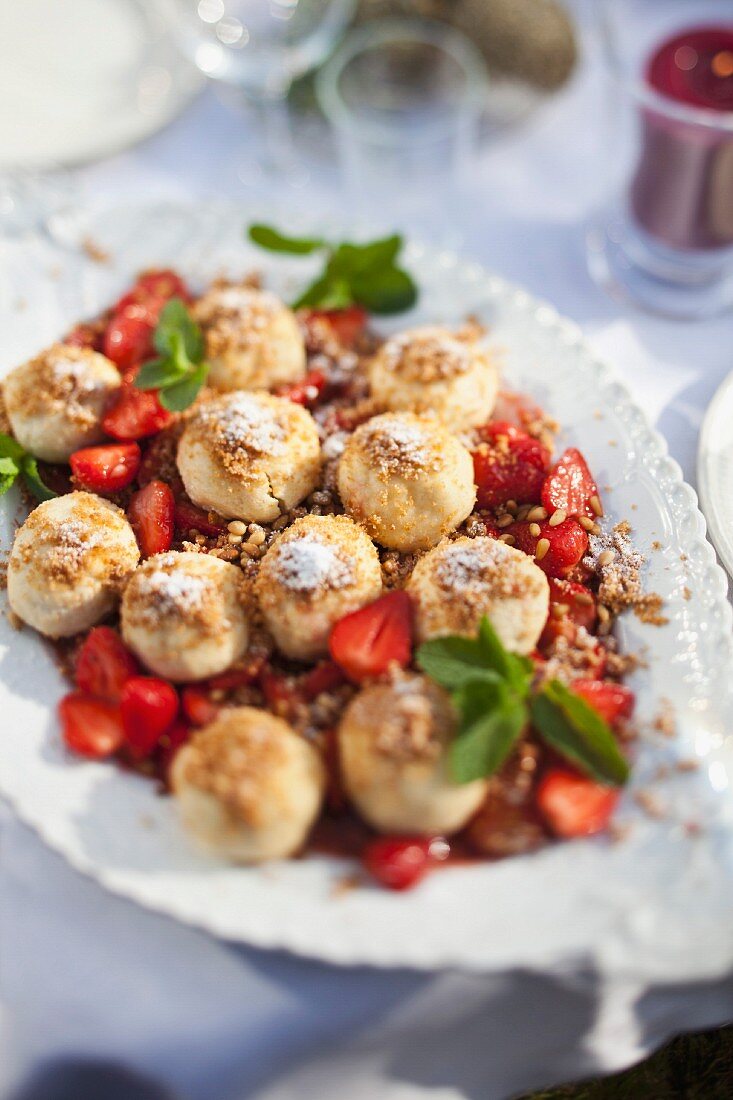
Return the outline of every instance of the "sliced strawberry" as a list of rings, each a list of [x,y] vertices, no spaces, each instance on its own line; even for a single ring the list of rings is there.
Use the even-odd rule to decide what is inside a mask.
[[[516,547],[534,557],[538,565],[549,577],[564,578],[582,559],[588,551],[588,534],[575,519],[567,519],[554,527],[547,520],[538,524],[540,534],[534,535],[530,529],[533,525],[526,521],[516,522],[507,528],[508,533],[514,534]],[[543,539],[549,543],[549,548],[542,547],[543,553],[537,558],[537,546]]]
[[[371,875],[381,884],[393,890],[404,890],[413,887],[424,878],[432,862],[431,847],[433,842],[429,839],[416,837],[381,837],[368,844],[363,853],[362,858],[364,865]]]
[[[595,519],[596,512],[591,503],[592,498],[598,498],[598,489],[585,460],[580,451],[575,448],[568,448],[561,456],[548,475],[542,488],[542,505],[551,514],[556,510],[562,510],[569,516],[583,516]]]
[[[329,646],[331,657],[344,671],[349,678],[357,682],[385,673],[393,663],[405,668],[410,663],[412,655],[412,631],[413,611],[409,596],[403,591],[391,591],[373,603],[342,618],[331,631]]]
[[[132,441],[156,434],[171,424],[174,416],[161,405],[157,391],[144,391],[136,389],[132,383],[137,370],[131,372],[116,393],[103,419],[102,426],[106,434],[120,441]]]
[[[141,454],[139,446],[135,443],[128,443],[85,448],[75,452],[70,457],[70,464],[73,475],[85,488],[101,493],[116,493],[130,485],[134,479],[140,466]]]
[[[344,673],[340,667],[331,661],[323,661],[304,676],[300,682],[299,689],[306,699],[311,700],[321,694],[332,690],[342,685],[345,681]]]
[[[183,712],[193,725],[199,727],[204,726],[215,720],[222,708],[211,699],[207,691],[200,687],[189,685],[183,689],[181,699]]]
[[[189,301],[191,296],[187,285],[177,273],[170,269],[150,270],[140,275],[134,286],[117,304],[116,308],[123,307],[128,304],[158,300],[165,302],[174,297],[180,298],[184,301]]]
[[[630,718],[633,713],[635,702],[634,693],[624,685],[612,682],[586,679],[576,679],[570,685],[571,689],[597,711],[608,724],[612,725],[620,719]]]
[[[358,338],[364,330],[367,322],[368,314],[364,309],[358,306],[352,306],[339,310],[315,310],[310,313],[307,320],[323,320],[329,324],[340,344],[345,348],[351,349]]]
[[[526,503],[538,501],[550,460],[550,453],[540,442],[506,421],[493,421],[480,430],[480,443],[473,453],[474,475],[478,487],[477,500],[479,508],[493,509],[499,507],[509,500]]]
[[[311,406],[317,402],[326,384],[326,376],[321,370],[311,370],[301,381],[280,387],[276,391],[279,396],[284,397],[295,403],[305,406]]]
[[[62,730],[62,736],[67,747],[79,755],[94,759],[108,757],[119,749],[124,739],[124,731],[119,707],[105,700],[95,698],[82,693],[72,693],[65,696],[59,703],[59,714]]]
[[[264,657],[254,657],[239,665],[235,665],[219,675],[210,678],[207,682],[207,686],[211,689],[228,691],[255,683],[261,675],[264,664]]]
[[[201,510],[185,498],[179,498],[175,505],[175,525],[177,529],[185,533],[196,531],[204,535],[215,537],[226,530],[226,521],[222,519],[210,518],[215,514]]]
[[[177,693],[172,685],[166,681],[155,677],[137,676],[127,681],[122,690],[120,705],[126,744],[132,756],[138,759],[148,757],[157,744],[161,736],[172,724],[178,712],[179,701]]]
[[[163,302],[142,303],[130,302],[116,308],[109,321],[104,334],[103,343],[104,354],[122,370],[126,370],[139,364],[154,355],[153,334]]]
[[[591,633],[595,628],[597,621],[596,599],[592,592],[585,586],[569,580],[549,577],[550,593],[550,602],[548,618],[540,640],[542,646],[549,646],[555,638],[562,635],[570,639],[574,638],[578,625],[583,627]]]
[[[288,717],[296,707],[299,701],[298,694],[290,678],[280,673],[275,672],[271,667],[265,666],[262,670],[260,676],[260,686],[267,705],[277,716]]]
[[[87,635],[77,653],[75,664],[75,682],[80,691],[113,703],[119,702],[123,686],[132,677],[138,674],[138,666],[136,660],[126,647],[117,631],[107,626],[99,626],[92,629]]]
[[[557,768],[548,771],[540,782],[537,792],[537,803],[539,811],[552,831],[558,836],[565,838],[584,837],[603,831],[607,826],[619,798],[619,791],[602,785],[566,769]]]
[[[183,718],[178,717],[173,723],[160,737],[155,750],[158,773],[163,782],[168,786],[170,767],[178,751],[189,739],[191,735],[191,728]]]
[[[166,483],[155,479],[147,484],[133,495],[128,505],[127,514],[137,540],[143,559],[169,550],[173,542],[175,502],[172,491]]]

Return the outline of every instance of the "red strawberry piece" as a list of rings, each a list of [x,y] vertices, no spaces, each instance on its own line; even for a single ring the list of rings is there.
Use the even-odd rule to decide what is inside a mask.
[[[352,348],[358,338],[364,330],[368,316],[365,310],[358,306],[353,306],[338,310],[314,310],[307,316],[306,323],[311,320],[318,320],[328,322],[339,342],[345,348]]]
[[[321,370],[311,370],[301,381],[277,388],[277,395],[283,397],[295,403],[305,406],[311,406],[317,402],[326,385],[326,376]]]
[[[548,520],[538,523],[539,534],[534,535],[530,529],[533,525],[526,521],[513,523],[506,531],[514,535],[516,547],[535,558],[538,565],[550,577],[563,578],[582,560],[588,549],[588,534],[575,519],[567,519],[553,527]],[[538,543],[543,543],[540,547],[538,556]]]
[[[136,660],[124,644],[119,634],[113,628],[106,626],[99,626],[92,629],[87,635],[77,653],[75,664],[75,682],[80,691],[100,698],[113,703],[119,702],[123,686],[129,679],[138,674],[138,666]]]
[[[392,591],[371,604],[342,618],[332,629],[329,641],[331,658],[342,668],[349,678],[357,682],[385,673],[393,663],[405,668],[410,663],[412,655],[412,627],[413,613],[410,598],[404,591]]]
[[[570,685],[571,689],[597,711],[608,724],[612,725],[620,719],[630,718],[633,713],[635,698],[634,693],[624,685],[612,682],[587,679],[576,679]]]
[[[575,637],[576,627],[581,626],[591,633],[595,629],[597,620],[596,601],[592,592],[584,586],[573,581],[550,577],[550,602],[548,618],[539,644],[549,646],[555,638],[562,635],[571,639]]]
[[[149,482],[132,496],[127,509],[127,514],[137,540],[143,559],[169,550],[173,542],[175,502],[170,486],[161,481],[155,480]]]
[[[565,768],[557,768],[546,772],[537,789],[537,803],[540,813],[551,830],[559,837],[570,838],[589,836],[601,832],[606,828],[619,798],[619,790],[601,785]]]
[[[544,412],[531,398],[524,394],[506,391],[500,391],[493,412],[493,420],[508,422],[525,431],[532,425],[543,422]]]
[[[174,297],[189,301],[191,296],[186,284],[177,273],[169,269],[150,270],[142,274],[132,288],[117,304],[118,309],[132,303],[143,303],[151,301],[160,301],[164,303]]]
[[[120,705],[126,744],[132,756],[138,759],[148,757],[157,744],[161,736],[172,724],[178,712],[179,702],[175,688],[167,681],[154,677],[136,676],[127,681],[122,690]]]
[[[184,719],[178,717],[168,729],[161,736],[156,747],[155,753],[158,767],[158,773],[163,782],[167,785],[169,781],[169,774],[171,765],[178,751],[189,739],[191,735],[191,728]]]
[[[307,700],[315,699],[320,694],[333,690],[342,685],[345,681],[344,673],[340,667],[331,661],[324,661],[318,665],[305,675],[300,682],[299,689]]]
[[[160,404],[158,391],[145,391],[136,389],[133,383],[137,369],[129,373],[116,393],[103,419],[102,426],[106,434],[120,441],[136,440],[156,434],[171,424],[174,416]]]
[[[585,460],[580,451],[574,448],[568,448],[561,456],[548,475],[542,488],[541,498],[543,507],[551,514],[558,510],[565,512],[567,516],[583,516],[595,519],[596,511],[590,502],[594,497],[598,503],[598,489]]]
[[[478,507],[489,509],[497,508],[509,500],[525,503],[538,501],[550,459],[550,453],[540,442],[506,421],[493,421],[480,430],[480,442],[473,454],[474,474],[478,489],[477,496]]]
[[[101,493],[116,493],[130,485],[135,478],[140,465],[141,455],[139,446],[135,443],[126,443],[85,448],[75,452],[70,457],[70,464],[73,475],[85,488]]]
[[[59,710],[63,739],[67,747],[77,754],[92,759],[101,759],[109,756],[119,749],[124,739],[124,732],[120,710],[116,705],[103,699],[95,698],[82,693],[72,693],[67,695],[60,701]]]
[[[263,672],[264,658],[260,657],[250,658],[244,665],[236,665],[207,681],[207,686],[211,689],[229,691],[244,686],[248,686],[256,682]]]
[[[185,687],[182,692],[181,701],[184,714],[194,726],[204,726],[215,720],[222,708],[211,699],[207,691],[203,688],[191,685]]]
[[[371,875],[381,884],[393,890],[404,890],[413,887],[424,878],[432,862],[431,851],[432,840],[424,838],[396,837],[381,837],[368,844],[363,853],[362,858],[364,865]]]
[[[104,334],[103,343],[103,353],[123,371],[135,366],[154,355],[153,334],[163,302],[151,303],[142,303],[130,302],[116,308],[109,321]]]
[[[276,714],[281,717],[286,717],[290,715],[299,702],[299,696],[291,678],[275,671],[270,666],[265,666],[262,670],[260,676],[260,684],[267,706]]]
[[[185,533],[197,531],[201,534],[215,537],[226,530],[226,521],[211,517],[215,514],[201,510],[185,498],[178,498],[175,505],[175,525],[177,529]]]
[[[81,323],[75,326],[67,335],[64,339],[63,343],[71,346],[82,347],[87,347],[97,351],[102,351],[103,335],[99,328],[93,325]]]

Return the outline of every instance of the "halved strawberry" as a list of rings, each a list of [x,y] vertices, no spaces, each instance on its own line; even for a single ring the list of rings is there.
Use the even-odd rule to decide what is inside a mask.
[[[205,681],[210,689],[222,690],[226,691],[253,684],[261,675],[265,661],[265,657],[253,657],[248,659],[242,664],[232,666],[224,672]]]
[[[342,685],[345,681],[344,673],[340,667],[331,661],[323,661],[302,677],[298,686],[300,691],[308,701],[314,699],[319,695],[332,690]]]
[[[170,269],[151,269],[141,274],[132,288],[118,302],[115,308],[120,309],[129,304],[158,300],[165,302],[174,297],[178,297],[185,301],[190,300],[190,293],[186,284],[176,272]]]
[[[526,521],[516,522],[506,529],[514,536],[517,548],[534,557],[540,568],[550,577],[561,578],[566,576],[582,559],[588,551],[588,534],[575,519],[567,519],[554,527],[547,521],[543,521],[538,524],[539,534],[534,535],[530,529],[533,525]],[[539,557],[537,553],[539,543],[542,543]]]
[[[155,480],[149,482],[133,495],[128,505],[127,514],[137,540],[143,559],[169,550],[173,541],[175,502],[170,486],[161,481]]]
[[[619,790],[601,785],[565,768],[556,768],[547,772],[539,783],[537,791],[537,803],[539,811],[550,828],[558,837],[569,838],[589,836],[600,832],[606,828],[619,798]]]
[[[553,577],[549,577],[550,593],[550,602],[548,618],[540,640],[540,645],[547,646],[557,637],[562,635],[573,639],[577,627],[581,626],[590,632],[594,631],[597,622],[596,599],[592,592],[584,586],[573,581]]]
[[[576,679],[570,685],[571,689],[597,711],[608,724],[612,725],[620,719],[630,718],[633,713],[635,702],[634,693],[624,685],[612,682],[587,679]]]
[[[103,352],[122,371],[137,365],[154,354],[153,335],[163,301],[156,302],[128,302],[117,307],[113,313],[106,327],[103,340]]]
[[[175,504],[175,527],[185,533],[196,531],[204,535],[215,537],[226,530],[226,520],[211,519],[213,513],[204,511],[185,498],[178,498]]]
[[[213,721],[219,714],[221,707],[211,699],[208,693],[204,688],[192,685],[188,685],[182,690],[181,701],[183,712],[192,724],[196,726],[204,726]]]
[[[116,393],[103,419],[102,426],[106,434],[120,441],[132,441],[156,434],[172,423],[173,415],[161,405],[157,391],[141,391],[133,386],[136,370],[130,373]]]
[[[92,697],[80,692],[75,692],[65,696],[59,703],[59,713],[63,739],[68,748],[79,755],[92,759],[98,759],[108,757],[119,749],[124,739],[124,731],[119,707],[108,701]]]
[[[403,890],[413,887],[424,878],[432,862],[431,849],[432,841],[426,838],[416,837],[392,837],[387,836],[377,838],[368,844],[362,855],[364,865],[371,875],[383,885],[393,890]]]
[[[540,442],[506,421],[494,421],[484,426],[480,431],[480,443],[473,453],[474,475],[478,487],[477,500],[479,508],[497,508],[510,499],[520,503],[538,502],[551,454]]]
[[[120,705],[126,745],[133,757],[141,759],[150,755],[162,735],[172,724],[178,712],[179,702],[177,693],[172,685],[166,681],[155,677],[137,676],[127,681],[122,690]]]
[[[314,310],[308,315],[306,322],[312,319],[326,321],[332,328],[340,344],[345,348],[352,348],[358,337],[363,331],[366,325],[368,314],[361,306],[351,306],[340,310]]]
[[[409,665],[412,655],[412,630],[413,612],[410,597],[403,591],[391,591],[373,603],[342,618],[332,629],[329,641],[329,648],[332,659],[342,668],[349,678],[357,682],[382,674],[394,663],[403,667]]]
[[[125,488],[132,483],[140,466],[141,454],[139,446],[135,443],[126,443],[85,448],[71,454],[69,461],[73,475],[86,488],[101,493],[115,493]]]
[[[568,448],[561,456],[548,475],[542,488],[542,506],[551,514],[557,510],[562,510],[569,516],[583,516],[595,519],[596,512],[591,503],[592,498],[598,499],[598,488],[580,451],[575,448]]]
[[[79,690],[113,703],[119,702],[123,686],[132,677],[138,674],[138,664],[115,629],[107,626],[97,626],[88,633],[77,653],[75,664],[75,681]]]
[[[301,381],[279,387],[276,392],[278,396],[284,397],[293,402],[305,406],[310,406],[316,403],[326,384],[326,376],[321,370],[311,370]]]

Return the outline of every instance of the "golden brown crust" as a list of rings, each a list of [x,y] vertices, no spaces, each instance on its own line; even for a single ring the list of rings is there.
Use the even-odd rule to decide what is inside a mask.
[[[13,414],[30,417],[57,412],[62,413],[66,421],[84,430],[94,427],[98,419],[97,410],[90,405],[90,400],[114,383],[114,375],[107,379],[103,377],[105,366],[114,371],[112,364],[98,353],[88,348],[59,344],[55,344],[12,372],[5,381],[6,400]]]
[[[438,326],[426,326],[396,336],[388,340],[377,354],[377,360],[383,369],[399,374],[406,381],[428,384],[440,380],[448,380],[468,371],[472,363],[471,346],[467,341]]]
[[[213,358],[233,350],[244,351],[259,346],[264,354],[268,353],[266,337],[273,320],[285,308],[282,302],[273,294],[242,283],[219,283],[195,303],[192,313],[204,332],[207,357]]]
[[[360,451],[371,468],[375,470],[381,480],[386,481],[395,476],[413,480],[427,471],[438,472],[444,468],[443,433],[433,421],[408,413],[387,413],[373,418],[358,428],[347,445],[348,450]]]
[[[169,552],[149,558],[137,571],[126,589],[123,610],[125,623],[130,627],[164,631],[172,625],[188,627],[204,637],[211,637],[230,627],[228,619],[222,616],[222,585],[229,583],[229,577],[237,577],[232,566],[211,555],[188,552]],[[241,601],[245,600],[245,580],[241,575],[238,579]]]

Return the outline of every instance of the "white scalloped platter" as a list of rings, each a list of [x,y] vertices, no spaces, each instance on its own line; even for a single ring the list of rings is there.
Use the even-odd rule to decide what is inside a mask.
[[[578,329],[531,296],[457,257],[412,245],[406,259],[423,289],[419,309],[390,327],[402,327],[424,320],[454,322],[473,312],[490,325],[490,339],[501,349],[508,384],[530,393],[564,425],[564,439],[583,449],[603,489],[610,522],[630,520],[636,545],[646,554],[645,583],[664,597],[668,624],[654,628],[629,617],[619,625],[624,649],[642,653],[645,661],[632,678],[640,717],[650,731],[640,740],[634,777],[618,816],[626,834],[619,840],[598,839],[554,845],[530,856],[443,869],[406,895],[366,886],[347,891],[336,889],[349,863],[319,856],[252,870],[227,866],[196,854],[183,835],[172,802],[156,794],[151,783],[109,765],[72,760],[61,748],[53,708],[65,688],[47,650],[30,630],[17,633],[0,620],[0,707],[4,717],[0,750],[0,789],[21,817],[76,868],[140,904],[232,940],[291,951],[334,963],[498,971],[518,967],[557,973],[583,968],[655,982],[712,978],[733,967],[733,637],[724,575],[716,564],[693,493],[625,388],[585,345]],[[113,258],[104,266],[36,240],[0,257],[3,371],[59,334],[69,322],[106,305],[142,266],[174,264],[197,283],[220,273],[263,269],[268,285],[286,294],[310,272],[302,261],[266,257],[243,242],[244,211],[222,207],[147,206],[90,215],[85,229]],[[0,518],[3,547],[9,547],[19,501],[5,498]],[[676,733],[666,738],[650,729],[661,711],[675,716]],[[12,309],[14,295],[25,298],[25,309]]]

